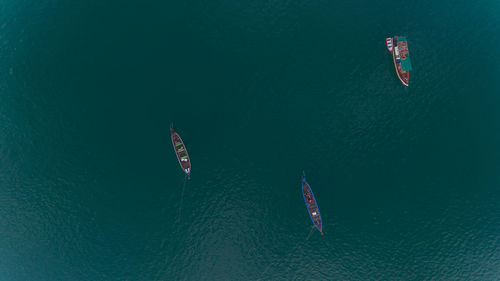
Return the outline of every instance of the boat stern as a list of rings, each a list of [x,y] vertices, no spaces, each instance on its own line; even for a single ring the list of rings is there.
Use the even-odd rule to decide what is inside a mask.
[[[390,36],[389,38],[386,38],[386,46],[388,50],[388,51],[392,53],[393,51],[393,40]]]

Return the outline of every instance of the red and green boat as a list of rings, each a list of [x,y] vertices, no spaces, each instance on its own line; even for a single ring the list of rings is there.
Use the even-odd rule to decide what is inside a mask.
[[[409,86],[409,74],[412,69],[407,40],[405,36],[396,36],[394,37],[386,38],[386,45],[388,50],[392,53],[394,65],[399,79],[405,86]]]

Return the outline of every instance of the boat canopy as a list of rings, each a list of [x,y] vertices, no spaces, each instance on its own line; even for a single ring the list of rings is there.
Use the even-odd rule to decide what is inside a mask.
[[[403,71],[408,71],[412,70],[411,61],[409,56],[407,55],[405,59],[401,59],[401,67]]]
[[[406,41],[407,41],[406,37],[404,36],[397,36],[397,41],[401,42]]]

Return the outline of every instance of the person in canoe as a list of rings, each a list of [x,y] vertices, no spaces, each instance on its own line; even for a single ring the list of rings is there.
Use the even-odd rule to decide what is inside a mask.
[[[188,179],[190,178],[191,166],[191,164],[189,156],[185,145],[178,133],[174,130],[172,124],[170,128],[172,142],[178,161],[182,169],[185,173]]]
[[[305,178],[305,174],[303,172],[302,181],[302,192],[305,203],[311,219],[315,227],[323,234],[322,227],[322,221],[318,206],[315,199],[311,189]]]

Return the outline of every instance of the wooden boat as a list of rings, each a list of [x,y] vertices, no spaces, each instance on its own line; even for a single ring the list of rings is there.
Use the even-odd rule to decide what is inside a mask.
[[[409,74],[412,69],[408,48],[406,37],[402,36],[396,36],[392,39],[392,43],[394,46],[392,54],[393,58],[394,65],[399,79],[405,86],[409,86]]]
[[[174,130],[173,125],[171,125],[170,129],[172,142],[178,161],[181,167],[189,179],[190,178],[191,168],[191,164],[189,156],[185,146],[181,138],[178,133]]]
[[[302,191],[304,199],[306,205],[311,219],[314,225],[321,233],[323,236],[322,225],[322,221],[320,212],[316,202],[316,200],[312,191],[308,183],[306,182],[305,173],[304,173],[301,178],[302,182]]]

